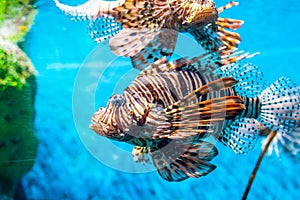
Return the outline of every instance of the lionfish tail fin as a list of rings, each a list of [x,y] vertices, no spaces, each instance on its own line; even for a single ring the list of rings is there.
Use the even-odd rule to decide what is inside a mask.
[[[186,179],[190,177],[196,178],[207,175],[214,170],[216,166],[210,162],[218,153],[217,149],[213,144],[200,140],[193,144],[187,143],[177,143],[174,141],[175,144],[171,143],[159,150],[152,152],[152,157],[154,164],[158,171],[161,177],[168,181],[176,181],[178,182]]]
[[[76,6],[71,6],[60,3],[58,0],[54,0],[54,2],[59,9],[68,17],[72,20],[77,21],[84,21],[89,20],[90,22],[88,29],[89,35],[94,41],[98,43],[103,42],[110,38],[119,32],[122,28],[122,23],[117,22],[116,18],[115,13],[112,9],[122,3],[123,0],[116,1],[112,2],[99,0],[90,0],[83,4]]]
[[[258,120],[267,128],[280,133],[288,133],[293,132],[295,128],[299,126],[300,114],[300,93],[299,89],[290,79],[285,77],[281,77],[262,92],[259,96],[261,103],[261,108]]]
[[[97,16],[99,12],[99,8],[101,4],[102,0],[97,1],[93,0],[87,1],[86,3],[76,6],[71,6],[60,3],[59,0],[54,0],[55,5],[67,16],[72,20],[79,21],[91,20]]]
[[[234,152],[238,154],[242,154],[246,153],[254,148],[260,131],[260,125],[255,119],[251,118],[239,118],[232,122],[221,134],[219,140],[220,141],[225,145],[231,148]]]

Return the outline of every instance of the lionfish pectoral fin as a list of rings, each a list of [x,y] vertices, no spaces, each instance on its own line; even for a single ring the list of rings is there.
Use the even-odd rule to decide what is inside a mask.
[[[228,126],[226,128],[221,134],[219,140],[225,145],[230,147],[234,152],[238,154],[242,154],[246,153],[254,148],[259,134],[260,132],[260,125],[255,119],[251,118],[239,118],[234,121]]]
[[[230,77],[218,79],[200,87],[173,104],[166,107],[164,112],[167,119],[170,124],[169,126],[171,131],[161,131],[159,137],[164,138],[180,138],[189,137],[195,135],[205,137],[212,132],[213,132],[215,124],[226,119],[230,119],[235,117],[242,112],[245,108],[242,98],[239,96],[226,96],[218,98],[214,98],[207,100],[199,101],[201,96],[216,91],[220,91],[233,86],[236,82],[236,80]]]
[[[210,135],[214,132],[216,124],[221,122],[227,119],[231,119],[235,117],[241,113],[245,108],[241,97],[237,96],[224,96],[226,97],[216,98],[199,102],[189,105],[178,105],[169,106],[166,110],[166,117],[168,120],[172,131],[165,132],[161,131],[159,137],[161,138],[178,139],[185,138],[196,135],[201,138],[204,138]]]
[[[277,132],[282,134],[286,134],[293,133],[296,127],[299,127],[300,115],[300,93],[299,86],[297,87],[290,79],[285,77],[282,77],[276,81],[268,87],[258,96],[261,102],[260,112],[257,120],[269,129]]]
[[[130,57],[134,56],[137,54],[150,42],[161,32],[157,31],[150,31],[145,29],[137,30],[127,29],[123,29],[116,35],[110,39],[109,44],[111,49],[115,54],[119,56]]]
[[[168,181],[176,181],[178,182],[186,179],[190,177],[197,178],[204,176],[208,174],[214,170],[216,166],[209,162],[219,153],[213,144],[200,140],[195,143],[190,144],[188,143],[171,143],[161,149],[158,150],[151,153],[153,162],[159,173],[161,177]]]
[[[151,159],[152,160],[150,153],[151,150],[150,147],[145,147],[135,146],[133,150],[132,149],[132,154],[134,161],[139,163],[143,165],[147,164],[151,164],[152,163]]]
[[[160,32],[151,40],[149,36],[148,38],[149,40],[143,49],[136,54],[131,57],[131,60],[134,67],[139,69],[143,69],[152,64],[158,61],[163,58],[168,61],[173,53],[176,43],[178,34],[176,31],[168,29],[163,29],[159,31],[156,32]]]
[[[122,24],[116,21],[117,20],[113,17],[108,15],[105,15],[98,17],[95,19],[91,20],[91,21],[88,28],[89,35],[95,42],[100,43],[105,41],[112,37],[118,33],[122,30]]]
[[[221,77],[232,77],[238,81],[233,87],[236,92],[241,96],[245,97],[249,97],[253,98],[258,96],[263,90],[265,87],[265,82],[263,76],[263,74],[256,65],[250,63],[246,63],[244,64],[236,64],[226,65],[221,67],[216,70],[215,69],[215,74],[220,76]]]

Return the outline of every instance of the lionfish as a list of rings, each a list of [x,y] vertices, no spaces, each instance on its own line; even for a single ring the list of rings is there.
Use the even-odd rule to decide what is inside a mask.
[[[111,49],[116,55],[130,57],[135,68],[141,69],[163,57],[169,59],[174,50],[177,39],[178,32],[187,32],[194,36],[197,41],[207,52],[219,50],[220,47],[226,47],[223,51],[219,51],[220,54],[226,54],[235,50],[240,42],[241,39],[238,33],[230,31],[240,28],[243,23],[242,20],[223,18],[219,17],[219,14],[230,7],[238,5],[238,2],[231,2],[224,6],[217,9],[213,0],[124,0],[114,1],[90,0],[81,5],[72,7],[59,3],[58,0],[54,0],[57,6],[68,16],[73,20],[90,20],[89,31],[89,35],[97,42],[103,42],[109,39]]]
[[[143,70],[121,94],[115,94],[109,100],[105,108],[101,107],[93,116],[90,128],[100,135],[116,141],[125,142],[135,146],[132,152],[134,160],[143,164],[153,163],[161,177],[168,181],[181,181],[191,177],[197,178],[206,175],[217,167],[210,162],[218,153],[213,141],[218,141],[230,147],[235,153],[246,153],[254,147],[261,128],[263,126],[283,134],[287,134],[297,129],[299,118],[300,96],[299,90],[288,78],[282,77],[265,89],[263,81],[263,76],[256,65],[248,63],[243,64],[231,63],[225,65],[219,64],[218,52],[205,54],[191,59],[183,58],[170,62],[163,58],[158,60]]]

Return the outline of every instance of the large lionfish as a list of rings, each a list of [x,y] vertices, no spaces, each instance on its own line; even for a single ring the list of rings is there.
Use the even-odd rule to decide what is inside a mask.
[[[219,50],[220,46],[226,48],[218,52],[221,54],[226,54],[236,49],[240,41],[240,37],[238,33],[229,31],[229,29],[237,29],[243,24],[242,20],[223,18],[217,16],[223,11],[239,3],[232,2],[218,9],[212,0],[124,0],[114,1],[90,0],[81,5],[72,7],[59,3],[58,0],[54,0],[56,4],[63,12],[74,20],[90,20],[89,31],[89,35],[97,42],[102,42],[110,39],[110,45],[113,52],[118,55],[128,57],[130,57],[135,68],[143,68],[163,57],[169,58],[172,54],[174,50],[178,34],[178,32],[187,32],[193,35],[194,37],[203,48],[209,52]]]
[[[265,89],[262,79],[262,74],[257,67],[251,64],[229,64],[219,67],[217,52],[190,59],[182,58],[169,63],[164,59],[159,60],[142,71],[124,91],[122,95],[113,95],[108,102],[106,108],[100,108],[92,118],[91,128],[98,134],[117,141],[126,142],[135,146],[132,152],[135,160],[142,163],[150,163],[151,158],[161,177],[169,181],[181,181],[190,177],[200,177],[206,175],[217,167],[210,162],[217,154],[217,149],[211,141],[206,139],[213,137],[231,148],[237,153],[245,153],[254,147],[258,135],[262,126],[282,134],[286,134],[296,131],[299,120],[300,96],[299,89],[287,78],[283,77]]]

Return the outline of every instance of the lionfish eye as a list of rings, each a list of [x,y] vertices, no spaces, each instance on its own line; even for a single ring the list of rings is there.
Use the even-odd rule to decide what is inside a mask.
[[[122,105],[123,101],[124,100],[120,97],[119,97],[112,99],[112,101],[111,102],[114,107],[120,107]]]

